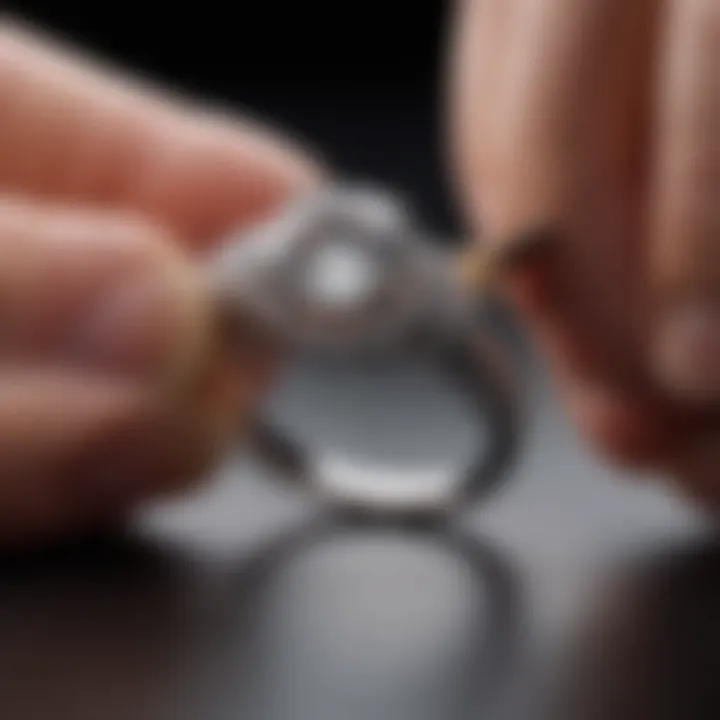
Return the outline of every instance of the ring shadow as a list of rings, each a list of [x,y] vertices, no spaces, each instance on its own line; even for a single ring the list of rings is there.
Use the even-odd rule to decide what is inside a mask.
[[[38,718],[113,720],[178,720],[186,718],[217,720],[233,717],[263,718],[263,681],[257,671],[268,656],[268,588],[302,557],[351,538],[376,545],[401,540],[426,553],[440,549],[446,563],[460,562],[472,578],[471,588],[485,598],[471,615],[470,624],[462,629],[461,673],[450,678],[452,701],[430,717],[476,717],[496,703],[516,658],[520,614],[517,578],[505,557],[488,542],[454,528],[425,525],[385,526],[359,519],[320,516],[258,548],[246,561],[228,568],[188,554],[177,546],[141,538],[130,533],[88,538],[41,554],[0,556],[0,716],[6,720],[27,720]],[[281,646],[269,653],[279,665],[289,648]],[[352,625],[358,620],[351,614],[338,622]],[[403,591],[411,601],[416,590],[411,586]],[[401,720],[399,705],[390,710]],[[287,607],[293,604],[293,596],[284,599]],[[349,609],[340,603],[340,614]],[[392,626],[386,629],[392,641]]]

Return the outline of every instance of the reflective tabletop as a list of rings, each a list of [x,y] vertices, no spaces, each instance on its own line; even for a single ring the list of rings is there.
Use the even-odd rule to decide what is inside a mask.
[[[558,409],[539,364],[526,354],[522,373],[532,402],[523,456],[503,492],[447,524],[396,525],[328,515],[311,496],[292,493],[265,476],[270,472],[239,451],[197,495],[147,509],[122,536],[96,537],[30,557],[3,557],[0,569],[0,716],[5,720],[182,720],[368,720],[453,720],[457,718],[715,718],[715,641],[720,593],[720,552],[704,534],[696,517],[657,484],[611,472],[585,453]],[[274,399],[279,417],[337,449],[356,442],[357,466],[378,474],[446,472],[477,439],[458,403],[415,377],[385,390],[299,369]],[[382,460],[375,470],[368,457]]]

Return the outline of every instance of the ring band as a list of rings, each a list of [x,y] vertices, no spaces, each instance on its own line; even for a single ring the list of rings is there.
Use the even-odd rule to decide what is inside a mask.
[[[251,432],[252,447],[276,476],[292,487],[313,491],[334,509],[347,510],[357,513],[410,519],[450,514],[494,494],[504,482],[517,455],[520,437],[520,411],[519,394],[499,363],[497,353],[491,353],[487,341],[481,343],[477,338],[471,342],[446,338],[425,350],[424,355],[463,395],[472,399],[472,409],[486,431],[482,450],[476,455],[456,483],[378,486],[373,483],[343,483],[338,476],[326,476],[319,467],[313,466],[312,455],[276,425],[258,418]]]
[[[321,356],[382,357],[399,351],[428,358],[470,399],[488,434],[484,452],[451,490],[373,488],[371,483],[347,489],[332,478],[323,478],[302,445],[258,416],[251,438],[260,458],[291,485],[316,492],[333,505],[371,512],[399,515],[440,514],[482,499],[499,486],[518,450],[520,418],[519,395],[498,342],[475,321],[476,298],[458,278],[456,259],[431,246],[394,199],[374,189],[332,186],[292,203],[283,213],[222,247],[210,269],[210,281],[222,314],[252,316],[290,351],[308,350]],[[339,250],[370,267],[369,280],[349,302],[346,297],[334,305],[305,292],[305,278],[320,254],[342,256]],[[474,255],[475,291],[508,270],[538,256],[538,250],[547,246],[548,233],[533,232],[486,255]],[[340,272],[335,265],[321,280]]]

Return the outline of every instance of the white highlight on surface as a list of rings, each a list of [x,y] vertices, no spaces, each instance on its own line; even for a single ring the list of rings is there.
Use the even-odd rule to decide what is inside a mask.
[[[366,458],[359,462],[355,459],[320,454],[312,460],[318,469],[315,482],[322,489],[351,503],[356,502],[367,503],[370,499],[384,509],[426,508],[433,510],[444,507],[463,484],[465,471],[462,463],[448,463],[446,467],[437,466],[400,468],[396,466],[390,468]]]
[[[376,365],[337,362],[331,363],[296,362],[270,400],[269,415],[285,434],[295,439],[310,456],[314,484],[327,492],[350,501],[370,498],[387,509],[408,504],[433,506],[448,499],[458,488],[474,460],[486,452],[490,438],[486,416],[477,414],[473,399],[427,359],[410,357]]]
[[[363,303],[374,293],[379,282],[379,269],[368,253],[348,242],[338,242],[322,248],[311,257],[305,272],[304,283],[304,291],[313,302],[331,306],[350,307]]]

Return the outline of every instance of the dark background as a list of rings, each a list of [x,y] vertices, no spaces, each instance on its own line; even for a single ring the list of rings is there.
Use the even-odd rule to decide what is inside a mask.
[[[442,82],[446,40],[451,4],[437,0],[367,0],[360,2],[277,2],[129,3],[91,3],[69,0],[58,2],[24,0],[9,3],[11,12],[118,62],[197,95],[228,102],[280,123],[318,149],[344,174],[373,178],[394,185],[419,205],[428,222],[440,231],[456,230],[457,222],[449,194],[443,152]]]

